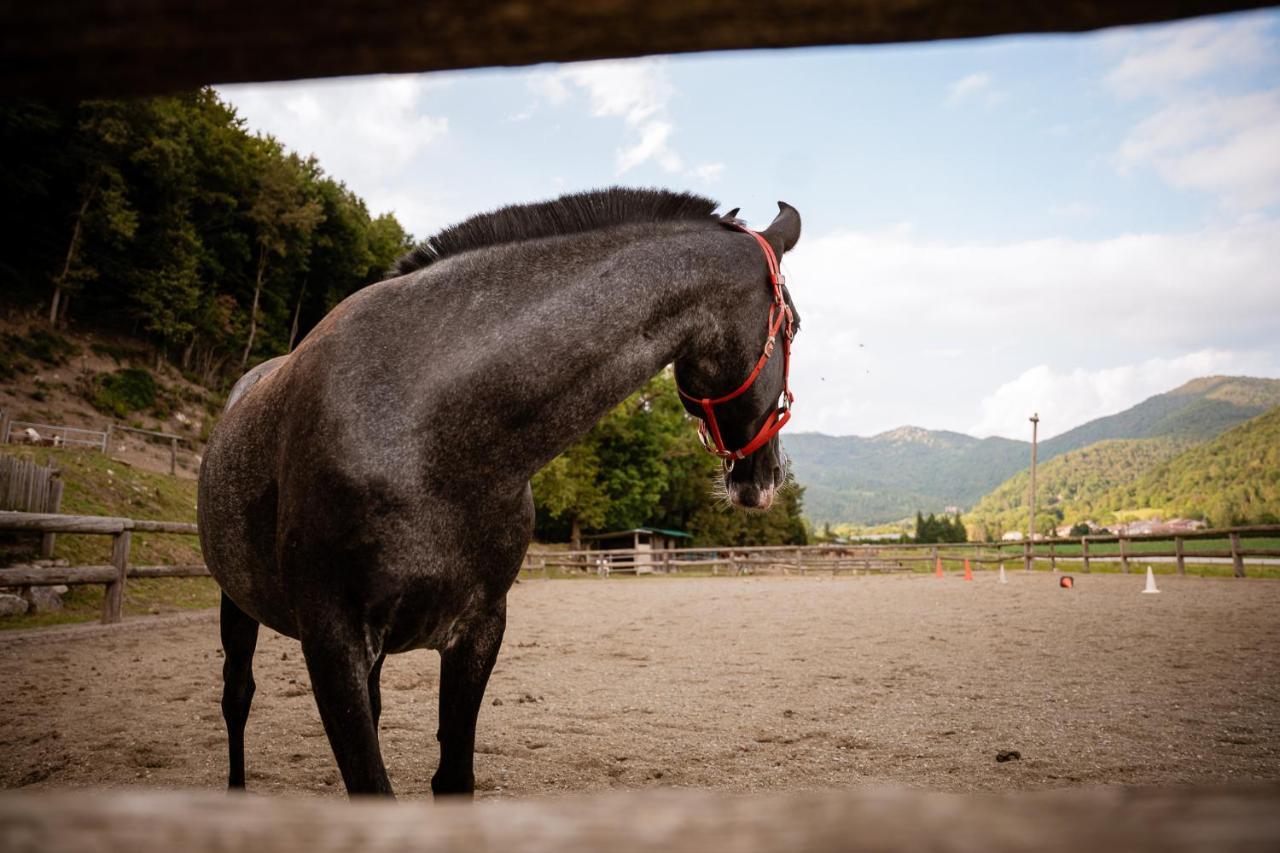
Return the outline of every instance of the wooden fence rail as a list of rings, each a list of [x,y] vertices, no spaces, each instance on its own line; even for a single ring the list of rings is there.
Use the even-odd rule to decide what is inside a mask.
[[[126,426],[109,421],[104,430],[94,430],[51,424],[13,420],[5,410],[0,410],[0,444],[26,442],[25,431],[29,429],[34,430],[40,437],[39,443],[50,443],[55,446],[78,446],[94,448],[107,455],[111,455],[111,441],[116,432],[131,433],[166,442],[170,453],[170,475],[176,475],[179,442],[191,445],[190,439],[169,433]]]
[[[120,622],[127,580],[131,577],[183,577],[209,575],[205,566],[157,566],[129,567],[129,554],[132,532],[142,532],[192,535],[198,532],[194,523],[138,520],[116,517],[82,516],[41,513],[0,512],[0,531],[108,535],[112,537],[111,564],[103,566],[56,567],[16,566],[0,569],[0,587],[49,585],[104,584],[106,588],[101,621],[105,624]]]
[[[623,791],[540,798],[493,799],[474,803],[312,799],[229,795],[207,791],[114,790],[10,792],[0,794],[0,849],[22,853],[93,850],[99,853],[219,853],[238,849],[263,853],[335,853],[358,850],[368,853],[432,853],[530,851],[640,853],[695,851],[734,853],[926,850],[935,853],[1008,853],[1012,851],[1124,853],[1249,853],[1280,849],[1280,787],[1273,782],[1250,785],[1155,788],[1104,786],[1007,794],[955,793],[861,787],[847,790],[738,794],[686,789]]]
[[[534,548],[527,552],[521,569],[549,576],[551,568],[598,574],[659,572],[676,573],[684,569],[710,567],[715,575],[723,566],[731,575],[764,571],[804,575],[810,572],[901,572],[966,561],[980,565],[1001,563],[1012,557],[1003,550],[1017,546],[1034,560],[1046,555],[1055,569],[1057,561],[1079,560],[1085,573],[1096,560],[1119,560],[1125,572],[1133,558],[1175,557],[1178,574],[1185,574],[1185,560],[1199,557],[1231,559],[1235,577],[1245,577],[1245,557],[1280,558],[1280,548],[1242,548],[1249,537],[1280,535],[1280,524],[1200,531],[1172,536],[1101,536],[1019,543],[884,544],[676,548],[664,550],[553,551]],[[49,585],[106,584],[102,623],[119,622],[128,578],[192,577],[209,575],[204,565],[129,566],[129,552],[133,532],[195,535],[199,531],[194,523],[141,520],[115,517],[0,511],[0,531],[102,535],[112,537],[112,557],[109,565],[58,567],[21,565],[0,569],[0,587]],[[1227,538],[1231,548],[1187,552],[1184,540]],[[1172,541],[1168,550],[1130,552],[1131,542]],[[1090,544],[1119,542],[1120,555],[1103,555],[1090,551]],[[1080,555],[1057,553],[1056,546],[1080,545]]]
[[[1280,538],[1280,525],[1255,525],[1172,534],[1101,535],[1030,542],[824,544],[801,546],[686,547],[661,550],[634,549],[557,551],[534,548],[527,553],[522,569],[546,575],[551,568],[602,574],[620,573],[677,572],[686,568],[710,566],[714,575],[724,566],[734,575],[766,568],[786,574],[814,571],[902,571],[934,567],[940,561],[953,565],[965,560],[980,566],[1022,561],[1028,571],[1036,560],[1047,560],[1055,571],[1060,563],[1079,563],[1083,572],[1090,572],[1094,562],[1118,562],[1125,573],[1134,559],[1174,559],[1178,574],[1185,575],[1187,561],[1199,558],[1231,560],[1234,576],[1245,577],[1245,558],[1280,558],[1280,549],[1272,547],[1246,548],[1249,538]],[[1186,543],[1201,540],[1226,540],[1229,547],[1188,549]],[[1115,553],[1099,552],[1098,547],[1116,543]],[[1166,549],[1150,549],[1151,543],[1169,543]]]

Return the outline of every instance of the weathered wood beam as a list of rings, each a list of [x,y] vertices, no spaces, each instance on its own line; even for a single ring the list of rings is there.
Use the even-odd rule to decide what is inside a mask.
[[[724,853],[887,850],[974,851],[1163,851],[1232,851],[1276,849],[1280,846],[1280,787],[1231,789],[1146,789],[1100,788],[1052,791],[1026,795],[960,795],[901,790],[864,790],[734,797],[702,791],[640,791],[538,800],[502,800],[472,805],[256,798],[208,792],[45,792],[0,794],[0,848],[13,851],[184,852],[247,850],[275,853],[342,851],[511,851],[720,851]]]
[[[466,3],[412,2],[405,0],[314,0],[302,6],[285,0],[207,0],[197,3],[162,0],[65,0],[0,4],[0,94],[70,96],[152,94],[193,88],[202,84],[500,66],[696,51],[935,40],[1017,33],[1079,31],[1269,6],[1254,0],[1067,0],[1050,4],[1015,0],[674,0],[472,0]]]

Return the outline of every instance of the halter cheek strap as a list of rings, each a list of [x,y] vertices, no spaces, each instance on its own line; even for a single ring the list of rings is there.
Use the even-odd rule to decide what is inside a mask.
[[[724,223],[729,227],[751,235],[761,247],[766,259],[774,300],[769,312],[766,342],[762,353],[748,377],[736,390],[718,398],[699,398],[688,394],[677,386],[678,392],[686,399],[698,404],[704,413],[699,429],[700,438],[707,450],[729,462],[742,459],[757,451],[776,435],[789,420],[794,399],[789,386],[790,347],[794,332],[794,316],[786,301],[782,290],[785,280],[780,271],[777,256],[769,242],[759,233],[735,223]],[[733,451],[726,447],[714,411],[714,406],[733,400],[751,388],[774,353],[779,331],[784,331],[782,342],[784,385],[778,408],[769,414],[764,424],[754,437],[742,448]]]

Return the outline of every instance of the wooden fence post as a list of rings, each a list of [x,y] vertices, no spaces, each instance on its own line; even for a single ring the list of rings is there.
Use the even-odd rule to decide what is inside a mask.
[[[1130,570],[1129,565],[1128,540],[1123,536],[1119,538],[1119,543],[1121,558],[1122,572],[1128,574]]]
[[[1089,541],[1087,536],[1081,536],[1082,569],[1083,573],[1090,573]]]
[[[1229,534],[1234,576],[1238,578],[1243,578],[1246,576],[1241,551],[1239,534],[1234,532]]]
[[[1032,547],[1033,543],[1029,538],[1024,544],[1024,571],[1028,572],[1032,571],[1033,562]]]
[[[60,477],[60,471],[55,471],[49,483],[49,492],[45,506],[40,511],[50,513],[59,513],[64,484]],[[40,556],[47,559],[53,556],[56,538],[56,534],[51,532],[42,533]]]
[[[1051,568],[1051,572],[1057,572],[1056,559],[1056,545],[1052,542],[1049,543],[1049,552]]]
[[[805,567],[803,559],[803,552],[798,547],[795,551],[795,565],[799,574],[803,576],[805,573]]]
[[[1174,541],[1177,572],[1178,576],[1185,576],[1185,568],[1184,545],[1183,538],[1174,536]]]
[[[105,430],[103,436],[101,452],[106,455],[110,455],[110,442],[112,437],[113,427],[112,423],[108,422]]]
[[[10,415],[6,408],[0,411],[0,443],[7,443],[9,438]]]
[[[116,579],[106,586],[104,598],[102,620],[103,625],[121,621],[127,574],[131,534],[130,530],[124,530],[113,535],[112,554],[111,561],[116,571]]]
[[[171,439],[170,444],[170,475],[175,477],[176,473],[177,443],[177,437]]]

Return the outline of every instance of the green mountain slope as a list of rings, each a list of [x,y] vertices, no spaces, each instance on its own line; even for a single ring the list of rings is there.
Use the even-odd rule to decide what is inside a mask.
[[[1196,446],[1160,465],[1131,483],[1113,489],[1099,500],[1100,507],[1112,511],[1140,508],[1160,509],[1168,516],[1203,517],[1214,527],[1253,523],[1280,523],[1280,405],[1269,411],[1223,433],[1213,440]]]
[[[1110,439],[1134,439],[1171,436],[1197,441],[1207,440],[1280,404],[1280,380],[1245,377],[1211,376],[1193,380],[1171,391],[1152,397],[1133,407],[1117,414],[1096,419],[1040,444],[1041,458],[1051,458],[1059,454]]]
[[[1037,530],[1041,531],[1061,525],[1093,518],[1112,490],[1130,483],[1186,450],[1190,440],[1171,437],[1104,441],[1062,454],[1037,467]],[[998,537],[1007,530],[1025,530],[1028,520],[1029,470],[1024,470],[1011,477],[977,503],[966,518],[970,526],[986,528],[976,531],[980,538]]]
[[[813,433],[785,434],[783,441],[797,479],[805,486],[806,515],[816,524],[846,522],[872,523],[908,517],[918,509],[936,513],[948,506],[968,506],[1029,460],[1029,444],[1001,438],[978,439],[958,433],[904,427],[868,438],[853,436],[834,437]]]
[[[1030,443],[1001,438],[978,439],[959,433],[904,427],[872,437],[832,436],[814,433],[784,434],[783,441],[798,481],[806,487],[806,514],[813,523],[878,523],[910,516],[917,510],[937,512],[952,504],[966,509],[1029,464]],[[1040,444],[1039,457],[1043,464],[1062,454],[1104,441],[1170,437],[1185,444],[1207,440],[1280,404],[1280,380],[1216,376],[1197,379],[1116,414],[1091,421]]]

